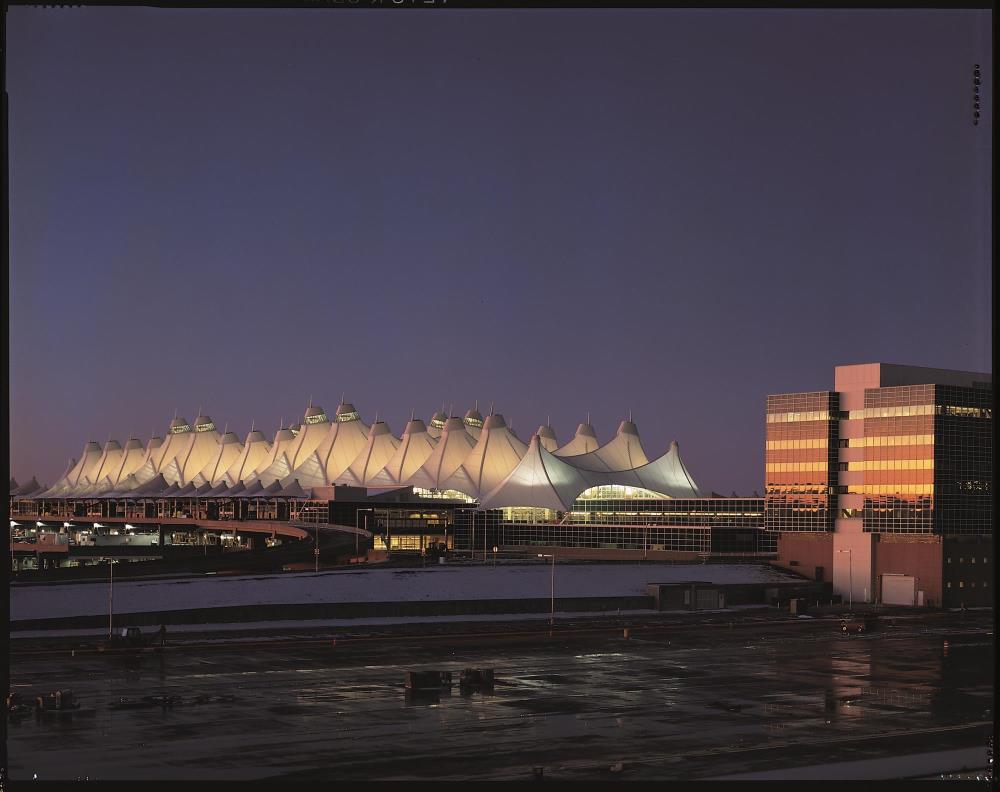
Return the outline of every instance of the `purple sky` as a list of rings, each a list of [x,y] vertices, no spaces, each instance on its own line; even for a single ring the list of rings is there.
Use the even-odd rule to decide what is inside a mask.
[[[975,370],[990,370],[991,15],[986,11],[577,10],[400,12],[11,7],[7,13],[10,180],[10,368],[11,474],[51,484],[86,441],[163,433],[176,408],[191,421],[199,408],[240,434],[300,418],[310,396],[332,413],[343,391],[369,423],[377,411],[398,434],[413,408],[425,419],[444,402],[487,412],[491,400],[524,439],[549,415],[563,443],[589,412],[602,441],[631,410],[651,457],[676,439],[697,483],[723,493],[763,491],[763,405],[767,393],[832,389],[834,364],[880,361]],[[983,67],[984,122],[973,128],[971,71],[975,61]]]

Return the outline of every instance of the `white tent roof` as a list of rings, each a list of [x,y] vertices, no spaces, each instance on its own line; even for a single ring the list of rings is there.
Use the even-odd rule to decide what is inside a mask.
[[[292,470],[288,454],[297,439],[290,428],[280,428],[276,433],[267,455],[250,477],[244,479],[249,489],[253,481],[260,481],[264,487],[289,475]]]
[[[364,485],[384,468],[394,455],[396,450],[400,444],[400,440],[392,435],[387,424],[382,421],[377,421],[372,425],[366,446],[350,466],[349,470],[359,485]]]
[[[442,485],[460,466],[474,446],[474,442],[468,433],[462,419],[453,417],[446,420],[441,437],[425,463],[408,479],[399,483],[406,485],[418,486],[430,489],[442,489]]]
[[[553,452],[557,456],[562,457],[578,455],[588,453],[596,450],[599,446],[595,432],[592,426],[588,423],[581,423],[578,427],[575,436],[564,446]]]
[[[93,473],[89,478],[95,482],[102,482],[106,477],[110,478],[114,472],[116,476],[124,456],[124,452],[120,443],[110,438],[105,445],[100,459],[98,463],[95,467]]]
[[[609,442],[593,451],[583,454],[568,456],[563,455],[567,462],[584,470],[597,471],[615,471],[630,470],[647,464],[649,460],[642,448],[636,425],[630,421],[622,421],[615,437]]]
[[[480,499],[481,508],[498,508],[508,506],[529,506],[564,511],[569,510],[578,495],[592,485],[590,477],[594,475],[580,470],[544,449],[538,435],[532,435],[527,451],[518,464],[499,485]]]
[[[357,483],[349,468],[367,446],[368,440],[369,428],[360,418],[353,405],[349,403],[341,403],[337,408],[335,420],[329,424],[325,433],[315,450],[290,472],[290,479],[297,479],[304,489],[329,486],[339,481],[347,481],[353,484]]]
[[[463,419],[467,432],[477,441],[481,434],[484,421],[483,416],[479,413],[477,408],[468,410]]]
[[[165,440],[160,444],[152,448],[149,457],[152,461],[154,473],[159,472],[161,468],[179,455],[184,453],[190,448],[190,439],[189,435],[193,433],[193,429],[184,418],[179,417],[171,420]]]
[[[430,435],[423,421],[419,419],[412,419],[407,424],[401,439],[392,457],[382,469],[370,479],[368,485],[373,487],[398,485],[412,476],[427,460],[437,443]]]
[[[157,474],[156,460],[164,443],[164,439],[154,435],[150,440],[146,447],[143,459],[139,466],[131,474],[139,483],[151,480]]]
[[[160,458],[159,471],[169,483],[176,482],[181,488],[189,482],[211,462],[217,449],[220,436],[214,424],[208,416],[198,415],[193,429],[184,425],[172,426],[172,432],[167,439],[167,450]]]
[[[20,497],[37,497],[46,489],[44,485],[39,484],[34,475],[29,481],[22,485],[18,486],[15,480],[11,477],[11,490],[10,495]]]
[[[237,435],[231,432],[226,432],[220,437],[214,453],[207,464],[191,479],[198,486],[207,482],[213,485],[220,483],[228,469],[241,454],[242,446]]]
[[[478,441],[463,461],[459,469],[440,485],[440,489],[453,489],[477,498],[483,493],[491,491],[517,466],[527,449],[527,445],[511,433],[502,415],[496,414],[487,417]]]
[[[253,472],[269,456],[270,446],[263,433],[258,430],[254,430],[249,433],[239,454],[225,472],[221,478],[227,481],[232,485],[249,478]]]
[[[53,494],[70,494],[78,490],[87,489],[92,476],[103,456],[103,452],[100,446],[95,442],[91,441],[86,444],[79,460],[67,474],[49,490]]]
[[[554,431],[550,425],[540,425],[535,434],[539,436],[543,448],[553,454],[558,448],[558,442]]]
[[[431,418],[426,428],[428,435],[435,439],[440,438],[445,424],[449,417],[442,411],[437,411]]]
[[[141,467],[146,455],[146,450],[141,441],[135,438],[130,438],[124,446],[121,464],[117,472],[112,478],[116,486]]]
[[[303,422],[299,431],[287,452],[288,462],[292,470],[299,466],[317,449],[329,430],[330,426],[329,420],[322,408],[318,406],[310,406],[306,411]]]
[[[678,442],[673,441],[667,453],[652,462],[640,467],[603,474],[599,483],[609,483],[640,487],[675,498],[696,498],[701,496],[696,484],[680,458]]]

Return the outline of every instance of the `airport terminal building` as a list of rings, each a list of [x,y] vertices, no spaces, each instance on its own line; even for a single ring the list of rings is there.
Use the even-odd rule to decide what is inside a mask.
[[[10,506],[14,565],[70,564],[80,545],[143,544],[150,558],[170,545],[210,543],[238,550],[307,538],[317,525],[352,530],[358,553],[471,554],[485,559],[498,552],[549,553],[573,558],[690,560],[735,557],[772,561],[807,578],[830,581],[846,599],[951,606],[992,602],[992,383],[990,375],[878,364],[836,367],[835,390],[766,397],[765,497],[723,497],[699,487],[682,461],[677,443],[650,460],[632,420],[622,421],[614,437],[601,444],[589,423],[580,424],[571,440],[561,445],[547,424],[523,442],[500,415],[469,410],[463,418],[436,413],[428,423],[413,417],[398,438],[383,420],[367,426],[353,405],[341,402],[331,419],[321,407],[309,405],[300,424],[280,428],[272,440],[256,429],[243,440],[200,414],[193,424],[175,416],[164,438],[88,444],[53,486],[11,481]]]

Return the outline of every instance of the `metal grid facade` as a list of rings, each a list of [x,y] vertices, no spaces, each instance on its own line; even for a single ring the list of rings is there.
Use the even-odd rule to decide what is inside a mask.
[[[836,514],[839,397],[836,392],[822,391],[767,396],[766,408],[765,484],[764,524],[767,531],[833,531]]]

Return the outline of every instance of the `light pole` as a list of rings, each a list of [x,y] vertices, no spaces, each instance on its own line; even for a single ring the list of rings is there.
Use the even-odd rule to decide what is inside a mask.
[[[853,612],[853,565],[852,550],[849,548],[844,550],[838,550],[837,553],[849,553],[849,609]]]
[[[319,545],[319,541],[320,525],[318,524],[314,527],[316,543],[315,541],[314,557],[315,561],[314,570],[318,574],[318,565],[320,553]]]
[[[498,548],[499,547],[495,546],[493,548],[494,559],[494,563],[493,565],[494,569],[496,568],[496,564]]]
[[[114,559],[109,557],[110,582],[109,589],[109,636],[108,634],[109,641],[113,636],[113,571]]]
[[[541,558],[551,558],[551,572],[550,595],[551,610],[550,611],[550,627],[554,627],[554,571],[555,553],[551,554],[536,554]]]
[[[365,509],[356,509],[356,516],[355,551],[355,557],[357,557],[359,553],[359,544],[360,522],[360,514],[362,511],[369,512],[373,512],[373,508],[369,508]],[[367,530],[367,519],[368,515],[366,512],[365,517],[365,530]],[[389,548],[387,543],[386,548],[388,557]]]

